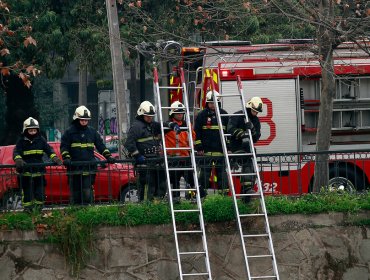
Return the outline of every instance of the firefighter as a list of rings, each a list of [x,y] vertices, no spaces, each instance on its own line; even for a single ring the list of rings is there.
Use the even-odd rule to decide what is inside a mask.
[[[151,200],[155,197],[161,198],[165,196],[166,190],[165,172],[162,163],[154,160],[148,160],[160,157],[162,153],[161,140],[161,130],[160,123],[153,120],[156,113],[153,105],[148,101],[143,101],[140,105],[137,111],[137,115],[131,127],[128,132],[127,138],[124,146],[128,153],[128,156],[135,159],[135,168],[138,174],[139,180],[138,192],[139,194],[139,201],[147,200]]]
[[[166,147],[169,148],[190,147],[188,135],[187,124],[184,118],[186,112],[185,107],[181,102],[176,101],[171,104],[171,108],[169,114],[169,120],[166,126],[173,130],[166,130],[165,139]],[[184,159],[168,161],[170,165],[172,163],[173,167],[182,167],[191,166],[190,152],[187,148],[183,150],[168,150],[167,153],[170,157],[184,157]],[[192,171],[170,171],[170,180],[173,184],[173,189],[180,189],[180,178],[183,176],[187,184],[187,185],[193,187],[194,185],[194,180]],[[192,134],[191,137],[195,142],[195,131],[191,129]],[[179,199],[179,192],[174,192],[174,197]]]
[[[23,122],[23,131],[15,146],[13,153],[13,158],[15,162],[17,172],[19,173],[18,180],[20,188],[23,192],[23,206],[26,212],[35,208],[39,208],[43,206],[46,182],[45,175],[46,170],[44,166],[27,166],[27,164],[38,164],[43,163],[43,157],[44,153],[55,163],[62,166],[62,161],[57,157],[53,149],[41,135],[38,121],[31,117],[30,117]]]
[[[72,203],[77,204],[90,204],[93,200],[93,187],[96,175],[96,167],[94,153],[94,147],[107,159],[108,163],[115,163],[115,160],[103,142],[101,137],[96,130],[88,125],[91,115],[89,109],[84,106],[80,106],[76,108],[71,126],[63,133],[61,140],[60,149],[63,160],[63,164],[67,167],[68,175],[68,180],[71,193]],[[81,162],[86,162],[86,164],[75,164],[76,161]]]
[[[247,123],[244,116],[234,116],[230,117],[229,122],[227,128],[228,133],[231,134],[230,146],[231,152],[236,153],[250,153],[250,140],[248,130],[251,130],[252,140],[255,144],[259,139],[261,135],[261,127],[260,122],[258,116],[257,118],[258,113],[262,113],[263,107],[263,103],[260,97],[253,97],[246,103],[246,109],[248,117],[248,121]],[[254,184],[255,176],[241,176],[242,193],[254,193],[253,188]],[[253,163],[251,157],[248,157],[237,161],[237,165],[241,165],[242,169],[241,173],[254,173]],[[246,202],[250,202],[250,196],[246,196],[243,200]],[[242,109],[239,111],[234,114],[241,114],[243,113]]]
[[[226,133],[226,127],[229,119],[226,115],[221,117],[222,125],[219,125],[216,115],[215,101],[220,103],[220,94],[215,91],[209,91],[206,95],[206,108],[199,113],[196,119],[194,128],[196,135],[195,148],[197,152],[197,155],[203,156],[214,157],[210,163],[212,169],[206,167],[201,169],[199,180],[200,196],[205,197],[207,193],[206,191],[209,187],[209,179],[213,169],[215,170],[217,175],[216,180],[213,175],[211,179],[216,181],[223,191],[227,183],[224,175],[225,171],[224,165],[223,152],[219,129],[222,128]],[[221,114],[227,114],[227,112],[219,106]]]

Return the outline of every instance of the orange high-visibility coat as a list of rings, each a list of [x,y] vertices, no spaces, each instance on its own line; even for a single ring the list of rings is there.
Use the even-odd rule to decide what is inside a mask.
[[[188,134],[187,130],[182,130],[181,133],[180,133],[176,135],[175,131],[171,130],[165,134],[165,139],[166,147],[189,147]],[[167,154],[173,156],[189,156],[189,150],[169,150],[168,149]],[[185,121],[178,121],[174,119],[171,119],[172,122],[176,122],[180,127],[186,127],[187,125]],[[195,141],[195,132],[191,127],[192,137],[193,141]]]

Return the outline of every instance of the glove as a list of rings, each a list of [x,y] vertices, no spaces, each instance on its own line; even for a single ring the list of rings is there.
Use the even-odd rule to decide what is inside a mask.
[[[70,158],[66,158],[65,160],[64,158],[63,164],[66,168],[67,167],[71,166],[71,159]]]
[[[106,159],[109,164],[113,164],[116,163],[116,159],[111,156],[107,157]]]
[[[242,137],[242,148],[245,149],[249,149],[250,147],[250,139],[248,137],[244,137],[243,139]]]
[[[250,130],[254,129],[254,126],[252,122],[249,121],[245,123],[245,127],[247,131],[249,129]]]
[[[61,159],[60,159],[56,156],[52,158],[52,161],[59,166],[61,166],[63,163]]]
[[[170,128],[176,132],[176,134],[180,134],[181,132],[181,130],[179,126],[176,122],[170,122],[169,125]]]
[[[23,171],[23,168],[25,164],[25,161],[21,158],[19,158],[15,160],[16,170],[16,171],[20,173],[21,172]]]
[[[140,164],[138,165],[143,164],[145,163],[145,157],[143,155],[139,155],[137,156],[136,156],[135,160],[136,164]]]

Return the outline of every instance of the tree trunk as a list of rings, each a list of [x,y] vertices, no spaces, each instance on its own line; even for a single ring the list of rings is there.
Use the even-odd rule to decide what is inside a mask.
[[[32,117],[38,120],[41,126],[41,121],[39,118],[39,114],[35,107],[34,101],[34,97],[31,90],[25,86],[23,82],[17,75],[12,75],[5,78],[3,84],[6,95],[6,109],[5,120],[6,124],[5,131],[4,135],[2,135],[0,145],[8,145],[15,144],[22,131],[23,127],[23,123],[28,117]]]
[[[333,56],[333,49],[335,36],[323,23],[318,29],[317,35],[319,52],[319,57],[322,73],[321,90],[319,114],[318,127],[316,138],[316,151],[327,151],[330,147],[330,143],[332,123],[333,100],[335,92],[335,82]],[[328,154],[319,154],[316,156],[315,169],[315,173],[313,189],[315,192],[320,190],[323,187],[328,186],[329,177]],[[320,10],[323,11],[322,16],[326,17],[325,20],[327,20],[333,16],[333,8],[330,3],[330,1],[321,1],[322,6]]]
[[[87,79],[88,73],[86,64],[80,63],[79,68],[79,88],[78,105],[81,105],[88,106],[87,103],[87,86],[88,82]]]

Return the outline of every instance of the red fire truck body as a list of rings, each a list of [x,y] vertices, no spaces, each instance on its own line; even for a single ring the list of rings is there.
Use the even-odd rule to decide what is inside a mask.
[[[315,143],[321,92],[321,67],[317,57],[314,53],[315,45],[306,43],[300,44],[286,42],[281,44],[231,46],[226,44],[207,46],[202,49],[203,67],[198,69],[198,75],[202,74],[202,85],[197,86],[200,97],[199,104],[204,105],[204,96],[213,84],[216,90],[225,95],[237,92],[236,76],[239,75],[242,81],[245,101],[254,96],[260,96],[264,103],[263,113],[259,115],[262,136],[256,145],[257,155],[276,153],[297,153],[288,160],[276,162],[270,160],[274,157],[261,157],[260,170],[263,188],[266,193],[278,193],[291,194],[308,192],[313,181],[314,169],[314,158],[302,156],[300,152],[314,152],[316,147]],[[336,79],[336,90],[333,107],[331,150],[343,152],[330,155],[330,176],[332,184],[349,184],[349,188],[361,189],[369,185],[370,169],[370,55],[361,48],[370,49],[370,41],[359,45],[352,43],[344,43],[334,51],[334,68]],[[225,99],[222,105],[229,114],[241,109],[239,97]],[[351,155],[345,154],[344,150],[365,150],[369,151]],[[193,93],[197,96],[197,89]],[[212,78],[214,83],[209,83]]]

